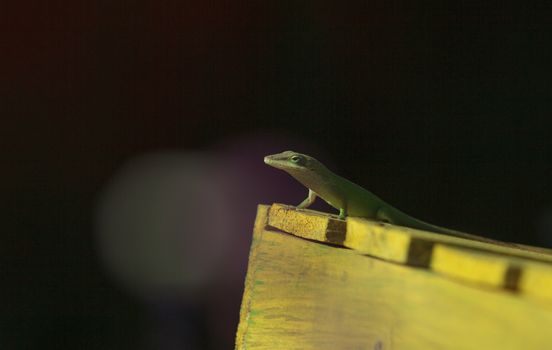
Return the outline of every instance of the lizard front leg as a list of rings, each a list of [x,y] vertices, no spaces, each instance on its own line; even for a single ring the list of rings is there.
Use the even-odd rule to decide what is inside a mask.
[[[309,207],[312,203],[313,204],[317,196],[316,193],[309,189],[309,192],[307,198],[300,203],[297,207],[297,208],[301,209]]]

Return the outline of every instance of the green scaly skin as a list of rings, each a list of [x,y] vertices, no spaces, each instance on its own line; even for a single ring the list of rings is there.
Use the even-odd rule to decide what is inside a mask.
[[[343,219],[347,216],[359,217],[422,230],[441,233],[458,237],[493,243],[498,243],[497,241],[433,225],[414,218],[393,207],[369,191],[334,173],[314,158],[307,155],[291,151],[286,151],[282,153],[266,156],[263,161],[271,166],[285,171],[310,190],[306,199],[298,205],[298,208],[307,208],[315,201],[316,197],[320,197],[333,207],[339,210],[339,218]]]

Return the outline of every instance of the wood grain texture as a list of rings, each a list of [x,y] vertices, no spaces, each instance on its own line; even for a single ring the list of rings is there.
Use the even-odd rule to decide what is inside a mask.
[[[282,207],[259,206],[249,263],[236,342],[236,349],[535,349],[548,348],[552,341],[552,334],[548,331],[552,326],[552,269],[550,264],[538,259],[506,254],[438,240],[431,244],[430,258],[425,268],[416,268],[408,265],[408,254],[401,256],[391,247],[400,247],[408,252],[413,241],[381,237],[375,245],[394,261],[404,261],[399,264],[367,256],[365,251],[341,248],[303,239],[277,230],[280,226],[325,243],[325,228],[335,229],[330,222],[334,217],[308,211],[287,210]],[[301,224],[293,230],[295,220]],[[421,253],[425,248],[425,243],[419,246]],[[348,238],[345,230],[344,246]],[[369,223],[380,227],[379,223]]]

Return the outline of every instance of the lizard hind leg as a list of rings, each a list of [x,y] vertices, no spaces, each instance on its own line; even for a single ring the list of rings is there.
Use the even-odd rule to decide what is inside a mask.
[[[376,218],[380,221],[386,223],[394,223],[390,216],[388,214],[385,208],[379,208],[376,213]]]

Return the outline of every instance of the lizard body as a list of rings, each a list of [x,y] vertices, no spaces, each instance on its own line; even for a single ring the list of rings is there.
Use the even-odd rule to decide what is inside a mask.
[[[287,151],[277,154],[266,156],[263,161],[271,166],[285,171],[309,189],[309,193],[306,199],[297,208],[306,208],[314,202],[316,197],[320,197],[333,207],[340,211],[339,218],[343,219],[347,216],[360,217],[412,228],[483,241],[492,241],[473,235],[441,227],[424,222],[408,215],[395,208],[364,188],[332,172],[320,162],[314,158],[307,155],[291,151]]]

